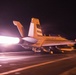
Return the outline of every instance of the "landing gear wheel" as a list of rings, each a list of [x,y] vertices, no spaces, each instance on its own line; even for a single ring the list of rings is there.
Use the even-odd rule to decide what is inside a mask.
[[[54,54],[54,52],[52,51],[50,51],[50,54]]]

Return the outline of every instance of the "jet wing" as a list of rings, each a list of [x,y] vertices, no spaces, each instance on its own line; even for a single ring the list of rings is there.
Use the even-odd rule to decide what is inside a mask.
[[[67,40],[65,41],[61,40],[63,41],[59,40],[61,41],[57,40],[59,41],[54,40],[56,41],[52,40],[54,41],[44,41],[42,45],[43,46],[51,46],[62,45],[75,44],[75,42]]]

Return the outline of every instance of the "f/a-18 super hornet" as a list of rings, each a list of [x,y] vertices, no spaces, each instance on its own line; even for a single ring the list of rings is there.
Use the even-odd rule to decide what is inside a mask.
[[[73,46],[75,43],[75,41],[69,40],[63,37],[59,36],[47,36],[43,35],[41,27],[39,20],[40,19],[34,18],[32,18],[31,21],[29,29],[28,36],[26,37],[24,32],[24,28],[22,24],[18,21],[13,21],[13,25],[14,23],[15,27],[16,25],[19,31],[21,36],[19,44],[20,45],[26,49],[32,48],[31,49],[35,52],[47,52],[54,53],[56,51],[62,51],[60,52],[67,51],[71,51],[75,48]],[[63,47],[64,46],[66,47]]]

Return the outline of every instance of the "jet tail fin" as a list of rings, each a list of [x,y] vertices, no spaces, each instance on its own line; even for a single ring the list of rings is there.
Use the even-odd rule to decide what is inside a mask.
[[[35,18],[32,18],[31,21],[29,31],[28,36],[35,37],[39,37],[43,36],[40,24],[39,19]]]
[[[15,27],[16,25],[20,33],[21,37],[25,37],[25,33],[24,28],[20,22],[18,21],[13,21],[13,25],[14,23]]]

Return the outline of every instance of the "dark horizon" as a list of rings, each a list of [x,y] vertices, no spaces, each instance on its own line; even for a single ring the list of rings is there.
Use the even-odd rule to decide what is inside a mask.
[[[4,1],[0,1],[0,35],[4,35],[15,36],[19,37],[20,35],[17,29],[13,24],[13,20],[17,20],[21,22],[24,26],[26,33],[26,37],[27,35],[30,23],[32,17],[39,18],[40,20],[40,21],[43,31],[44,34],[49,35],[49,34],[52,35],[60,35],[69,39],[74,39],[72,40],[76,39],[76,28],[75,24],[76,26],[75,18],[76,20],[75,6],[75,2],[67,0],[68,1],[59,1],[53,0],[49,1],[47,0],[43,1],[35,0],[36,1],[32,0],[31,1],[29,0],[25,0],[27,1],[21,0],[12,0],[10,1],[6,0]]]

